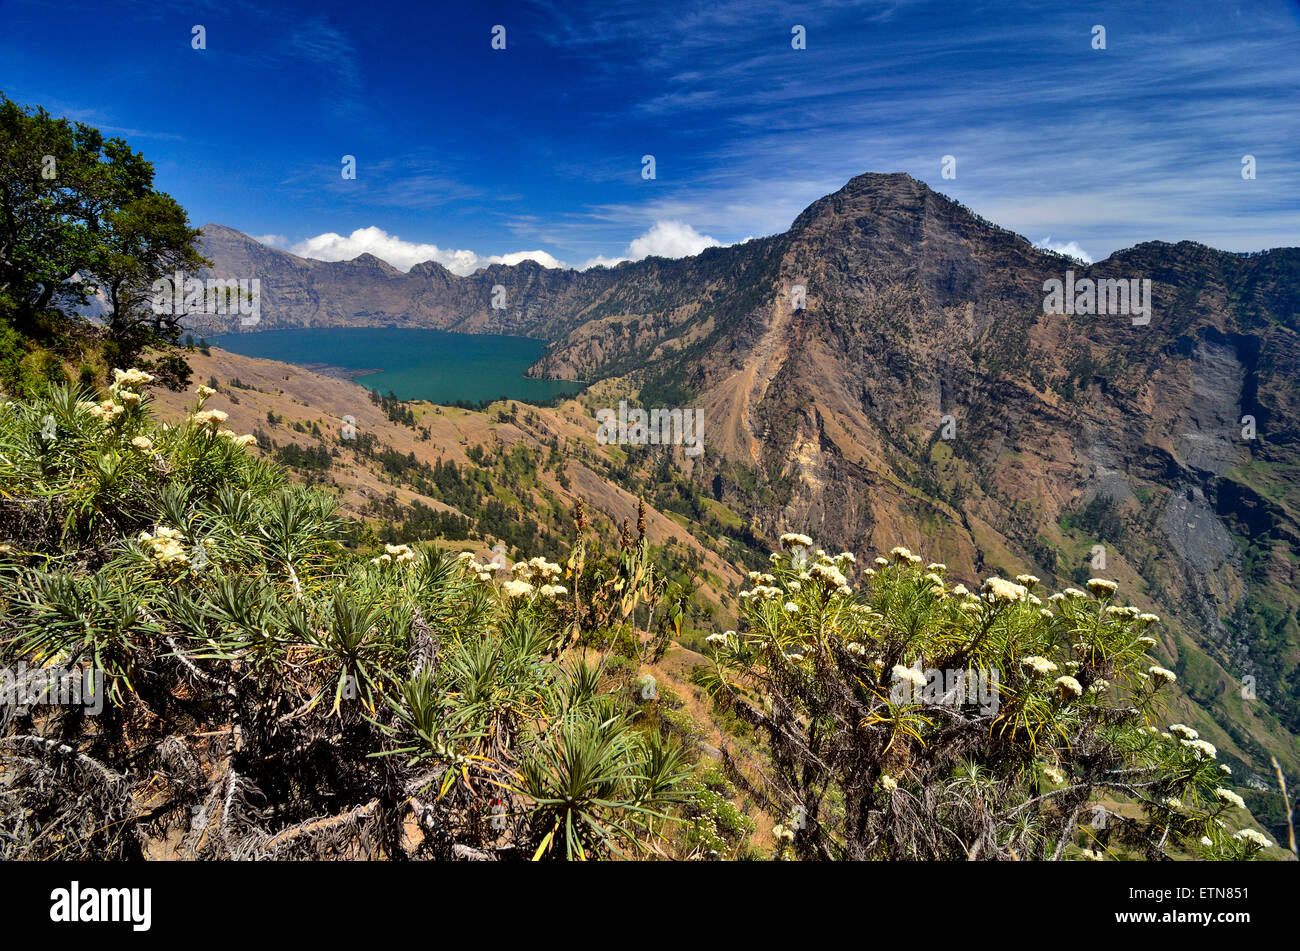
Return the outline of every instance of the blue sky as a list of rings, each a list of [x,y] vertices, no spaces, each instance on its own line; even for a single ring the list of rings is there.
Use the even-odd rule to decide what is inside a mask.
[[[794,4],[749,0],[444,4],[334,3],[0,0],[0,92],[119,134],[156,163],[158,186],[182,201],[196,223],[217,221],[313,257],[351,257],[367,249],[403,268],[430,257],[465,273],[497,256],[526,252],[573,266],[652,253],[680,254],[784,230],[803,207],[865,171],[905,171],[1032,240],[1074,246],[1094,260],[1143,240],[1195,240],[1234,251],[1300,244],[1300,2],[1040,4],[892,2]],[[1242,180],[1242,155],[1255,156],[1258,178]],[[339,174],[345,153],[357,157],[357,179]],[[206,50],[191,49],[193,25],[206,27]],[[655,155],[657,178],[641,178],[644,154]],[[490,48],[496,24],[506,27],[506,50]],[[956,157],[956,179],[940,177],[944,155]],[[1092,49],[1093,25],[1106,28],[1106,50]],[[806,50],[791,47],[793,26],[806,27]]]

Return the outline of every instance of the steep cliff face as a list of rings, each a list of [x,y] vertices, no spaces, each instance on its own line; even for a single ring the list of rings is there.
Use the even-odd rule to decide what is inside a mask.
[[[598,381],[601,406],[625,397],[648,406],[700,407],[706,422],[705,455],[687,464],[701,484],[768,534],[806,530],[824,547],[861,550],[908,542],[968,578],[1029,568],[1062,584],[1101,574],[1119,579],[1128,597],[1168,617],[1163,650],[1213,742],[1260,775],[1272,751],[1300,769],[1300,600],[1296,556],[1300,537],[1300,248],[1240,256],[1192,244],[1146,243],[1089,266],[1039,250],[906,175],[862,175],[801,213],[787,233],[674,261],[654,259],[584,272],[497,266],[461,279],[430,262],[403,274],[370,259],[324,265],[266,249],[227,229],[208,228],[209,252],[223,275],[263,278],[263,328],[317,324],[400,324],[533,335],[553,343],[532,373]],[[1045,281],[1071,279],[1150,281],[1149,323],[1130,313],[1045,313]],[[494,286],[506,288],[506,309],[490,306]]]

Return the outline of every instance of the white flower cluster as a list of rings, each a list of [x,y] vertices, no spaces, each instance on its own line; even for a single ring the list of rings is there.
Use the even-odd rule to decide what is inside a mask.
[[[513,577],[502,585],[501,590],[509,599],[529,597],[536,593],[546,598],[553,598],[567,593],[567,587],[553,582],[562,574],[562,566],[539,556],[528,560],[515,563],[511,569]],[[460,558],[480,581],[489,581],[494,577],[495,567],[490,564],[482,564],[476,561],[467,553],[462,553]]]
[[[1151,666],[1148,671],[1150,678],[1155,681],[1158,687],[1166,684],[1175,682],[1177,678],[1175,673],[1159,666]]]
[[[237,435],[234,431],[227,429],[218,431],[217,436],[228,439],[238,446],[245,447],[256,442],[256,437],[251,434]]]
[[[1215,795],[1221,802],[1239,809],[1243,809],[1246,807],[1243,798],[1233,791],[1222,787],[1216,787],[1214,791]]]
[[[991,577],[985,581],[981,589],[990,603],[1011,603],[1026,600],[1028,595],[1028,590],[1025,586],[997,577]]]
[[[224,423],[228,418],[228,414],[220,410],[202,410],[194,414],[193,420],[196,425],[209,428],[215,432],[220,423]]]
[[[1181,745],[1191,749],[1196,755],[1197,759],[1217,759],[1217,749],[1207,741],[1199,739],[1195,740],[1185,740],[1180,740]]]
[[[898,682],[908,681],[916,689],[921,689],[925,687],[927,682],[925,675],[918,670],[906,667],[900,664],[896,664],[892,669],[892,674],[895,681]]]
[[[415,561],[418,556],[410,547],[404,544],[398,545],[386,544],[384,553],[370,560],[371,564],[405,563]]]
[[[830,588],[837,589],[847,585],[847,578],[832,561],[820,561],[809,569],[810,576]]]
[[[548,561],[541,557],[535,557],[526,561],[521,561],[512,566],[511,570],[514,577],[522,580],[547,582],[562,575],[562,567],[557,563]]]
[[[166,565],[184,564],[189,561],[181,542],[183,534],[178,530],[163,526],[159,526],[154,534],[143,531],[137,539],[148,550],[151,556],[161,564]]]
[[[1115,594],[1118,589],[1118,583],[1106,579],[1092,578],[1086,584],[1087,589],[1098,597],[1109,597]]]
[[[1268,838],[1261,833],[1253,829],[1244,829],[1234,834],[1235,839],[1257,846],[1261,849],[1272,847],[1273,843]]]
[[[922,560],[920,556],[913,554],[907,547],[898,546],[891,549],[890,554],[896,562],[902,563],[905,562],[912,564],[920,564]],[[883,564],[889,564],[886,560]],[[884,560],[878,559],[879,562]]]
[[[1078,680],[1071,676],[1062,676],[1054,680],[1061,698],[1067,700],[1073,697],[1078,697],[1082,695],[1083,689]]]
[[[101,421],[106,428],[124,416],[126,408],[110,399],[99,403],[83,401],[77,404],[78,410],[86,411]]]
[[[109,389],[116,394],[127,392],[136,392],[148,384],[154,382],[155,377],[142,370],[134,368],[128,370],[114,369],[114,382]]]
[[[1057,671],[1058,667],[1055,663],[1045,658],[1035,655],[1029,655],[1021,659],[1021,665],[1036,674],[1043,675],[1049,674]]]

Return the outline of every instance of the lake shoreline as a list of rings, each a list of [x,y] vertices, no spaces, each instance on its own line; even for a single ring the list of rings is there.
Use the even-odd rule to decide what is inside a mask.
[[[293,364],[311,372],[332,378],[348,382],[355,382],[358,377],[384,372],[382,368],[355,369],[316,362],[301,362]]]
[[[475,404],[504,398],[540,403],[577,394],[585,388],[583,381],[547,380],[526,376],[528,369],[544,356],[549,344],[535,338],[487,334],[467,334],[428,328],[365,327],[361,328],[314,327],[261,330],[256,333],[215,335],[210,344],[244,356],[278,360],[333,379],[355,383],[373,392],[409,401],[426,401],[440,405]]]

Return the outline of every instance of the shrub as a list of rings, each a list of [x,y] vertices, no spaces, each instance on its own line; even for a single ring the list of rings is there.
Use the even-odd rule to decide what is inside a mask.
[[[750,573],[751,588],[742,592],[744,629],[710,636],[714,665],[702,679],[718,704],[750,723],[766,738],[774,775],[770,788],[789,792],[769,807],[784,820],[776,830],[781,852],[804,858],[893,859],[1052,859],[1130,855],[1165,858],[1180,848],[1223,858],[1248,858],[1263,847],[1250,831],[1234,836],[1225,821],[1244,815],[1213,747],[1184,725],[1161,726],[1160,702],[1175,676],[1151,661],[1153,615],[1114,603],[1115,583],[1099,579],[1040,601],[1035,577],[989,578],[978,594],[944,579],[945,569],[900,548],[863,571],[860,589],[850,583],[855,558],[811,553],[804,536],[786,535],[769,573]],[[1123,815],[1105,805],[1119,797],[1137,804],[1139,816]]]
[[[74,674],[102,681],[102,713],[73,706],[0,704],[0,858],[137,858],[172,841],[177,856],[215,859],[333,857],[588,858],[643,850],[661,836],[688,773],[680,745],[636,730],[619,680],[565,657],[551,594],[520,579],[503,584],[473,560],[392,543],[372,557],[351,555],[339,544],[344,528],[327,496],[286,484],[284,471],[249,454],[252,439],[222,429],[225,414],[204,408],[207,386],[181,426],[158,426],[150,414],[147,372],[117,371],[109,398],[98,403],[64,386],[39,399],[0,405],[0,667],[25,669],[24,698],[33,674]]]

